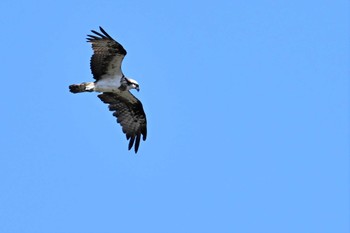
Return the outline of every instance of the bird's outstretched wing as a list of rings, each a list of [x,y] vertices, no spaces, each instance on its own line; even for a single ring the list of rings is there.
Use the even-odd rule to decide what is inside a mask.
[[[147,133],[147,125],[146,116],[141,102],[134,96],[128,91],[124,91],[116,93],[105,92],[97,96],[105,103],[109,105],[109,110],[114,112],[113,115],[117,118],[117,122],[122,126],[122,130],[126,135],[127,140],[129,140],[128,150],[129,150],[134,146],[135,153],[137,153],[139,147],[141,136],[142,134],[142,139],[146,141]]]
[[[106,32],[102,27],[99,27],[101,33],[93,30],[90,31],[96,35],[88,35],[87,41],[91,43],[94,52],[91,58],[90,65],[91,70],[94,77],[97,80],[101,79],[103,75],[113,76],[111,77],[118,76],[122,76],[121,64],[123,59],[127,53],[123,46],[116,41],[109,35]]]

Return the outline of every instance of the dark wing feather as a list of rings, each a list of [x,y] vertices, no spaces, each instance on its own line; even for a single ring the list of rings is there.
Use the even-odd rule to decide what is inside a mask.
[[[139,147],[141,136],[142,134],[142,139],[146,141],[147,133],[147,127],[146,116],[141,102],[134,96],[128,91],[124,91],[116,93],[105,92],[97,96],[105,103],[109,105],[109,110],[114,111],[113,115],[117,118],[117,122],[122,126],[122,130],[126,135],[126,137],[129,142],[128,149],[130,150],[134,144],[135,153],[137,153]]]
[[[114,76],[115,75],[122,75],[121,66],[122,61],[124,57],[127,53],[123,46],[116,41],[109,35],[105,31],[101,26],[100,29],[101,33],[94,30],[90,31],[96,35],[88,35],[87,41],[91,43],[94,53],[91,58],[90,65],[91,70],[94,77],[97,80],[101,79],[102,76],[106,74]]]

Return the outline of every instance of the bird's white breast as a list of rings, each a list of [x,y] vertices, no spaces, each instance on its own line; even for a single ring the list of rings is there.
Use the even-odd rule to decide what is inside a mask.
[[[99,80],[95,83],[95,91],[100,92],[117,92],[121,84],[121,80],[122,76],[115,76],[105,75]]]

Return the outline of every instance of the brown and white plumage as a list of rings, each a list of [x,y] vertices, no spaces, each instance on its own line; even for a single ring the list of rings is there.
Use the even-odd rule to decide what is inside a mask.
[[[90,92],[103,92],[97,96],[105,103],[109,105],[109,110],[114,112],[113,115],[117,118],[117,122],[122,126],[122,130],[126,135],[127,140],[129,140],[129,150],[134,146],[135,153],[137,153],[141,138],[146,141],[147,133],[147,125],[146,116],[142,104],[129,90],[134,89],[139,90],[139,85],[135,80],[125,77],[121,69],[121,64],[124,58],[127,53],[123,46],[116,41],[110,36],[106,32],[101,26],[99,32],[92,30],[93,35],[88,35],[87,41],[91,43],[94,52],[91,58],[90,66],[95,82],[87,82],[79,84],[74,84],[69,86],[71,93]]]
[[[127,53],[123,46],[116,41],[110,36],[108,35],[102,27],[100,27],[102,34],[96,31],[92,30],[95,35],[88,35],[87,41],[91,43],[94,53],[91,58],[90,67],[93,75],[96,80],[100,79],[107,75],[115,76],[122,76],[123,74],[121,70],[121,64],[124,58]]]
[[[137,152],[139,147],[141,136],[142,134],[142,139],[146,141],[147,133],[147,126],[146,117],[143,108],[142,103],[128,91],[117,93],[106,92],[97,96],[105,103],[109,105],[109,110],[114,112],[113,116],[117,117],[117,122],[122,126],[122,130],[126,135],[127,140],[130,139],[128,149],[130,150],[134,144],[135,152]]]

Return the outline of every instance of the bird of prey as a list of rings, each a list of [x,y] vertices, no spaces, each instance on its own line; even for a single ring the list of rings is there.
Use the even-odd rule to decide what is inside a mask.
[[[93,77],[96,81],[92,82],[84,82],[80,84],[73,84],[69,86],[70,92],[74,93],[91,92],[101,92],[98,96],[103,102],[109,105],[109,110],[113,112],[113,116],[117,117],[117,121],[121,126],[123,131],[126,135],[127,140],[129,140],[128,148],[129,150],[134,146],[135,153],[137,153],[139,147],[141,136],[143,140],[146,140],[147,134],[147,124],[146,117],[142,103],[129,91],[132,89],[139,91],[139,84],[134,80],[125,76],[121,69],[121,64],[124,58],[127,53],[121,44],[120,44],[109,35],[106,32],[102,27],[99,27],[100,32],[92,30],[93,35],[88,35],[87,42],[92,43],[93,54],[90,62],[90,66]]]

